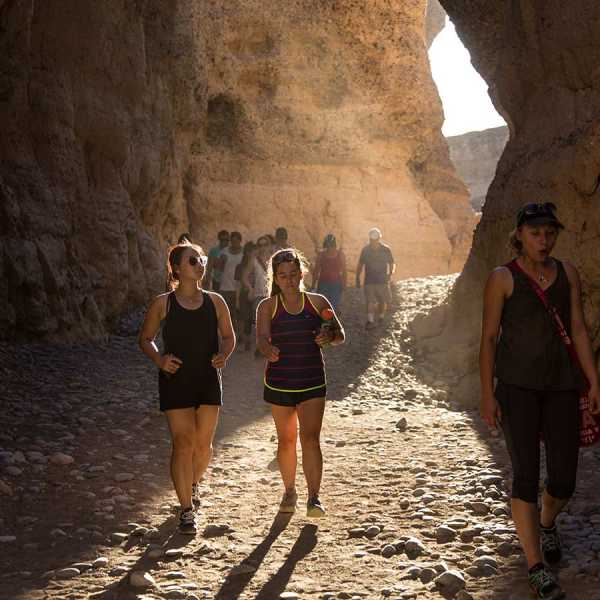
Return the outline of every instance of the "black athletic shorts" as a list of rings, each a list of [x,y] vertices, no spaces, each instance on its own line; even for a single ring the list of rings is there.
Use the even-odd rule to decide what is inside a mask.
[[[281,406],[294,407],[306,400],[324,397],[326,396],[326,386],[321,387],[313,390],[297,392],[287,392],[274,390],[264,385],[264,399],[267,403]]]
[[[181,371],[171,375],[160,370],[159,374],[159,394],[161,411],[186,408],[197,408],[202,405],[222,405],[222,386],[220,373],[216,369],[214,375],[203,380],[198,379],[193,376]]]

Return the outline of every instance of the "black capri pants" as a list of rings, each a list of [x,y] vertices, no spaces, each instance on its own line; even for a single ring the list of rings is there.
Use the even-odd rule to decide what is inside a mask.
[[[540,460],[540,432],[542,432],[546,451],[546,465],[547,471],[546,490],[553,497],[559,499],[569,499],[575,490],[579,450],[579,393],[575,391],[543,391],[527,389],[499,382],[494,393],[502,411],[501,423],[513,467],[512,497],[531,503],[538,503]]]

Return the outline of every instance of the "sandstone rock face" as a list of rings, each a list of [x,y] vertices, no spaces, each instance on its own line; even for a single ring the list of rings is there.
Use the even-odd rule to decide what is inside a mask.
[[[455,24],[461,38],[471,53],[473,64],[489,84],[494,104],[510,126],[510,137],[489,191],[468,261],[455,289],[445,316],[445,328],[442,338],[432,338],[429,345],[432,353],[444,343],[452,344],[452,356],[438,355],[441,364],[464,375],[464,390],[478,389],[474,375],[479,337],[482,290],[490,269],[511,258],[506,243],[518,206],[529,201],[554,201],[566,228],[561,234],[554,255],[572,261],[579,270],[583,287],[584,310],[596,353],[600,345],[600,263],[597,258],[600,235],[600,147],[598,143],[600,132],[600,81],[597,77],[600,53],[596,32],[600,26],[600,9],[594,0],[578,0],[569,4],[569,11],[558,1],[534,4],[489,3],[482,0],[473,0],[467,3],[456,0],[442,0],[442,4]]]
[[[207,246],[220,228],[235,228],[252,237],[285,224],[293,241],[312,258],[325,233],[334,231],[354,264],[370,226],[381,226],[398,259],[398,277],[460,270],[468,251],[474,219],[465,187],[455,174],[441,129],[443,111],[428,66],[425,26],[426,0],[368,4],[306,0],[288,2],[167,0],[84,2],[32,3],[0,0],[0,298],[5,308],[0,317],[0,337],[11,339],[56,338],[65,340],[104,335],[127,309],[138,306],[162,288],[164,251],[168,240],[185,230]]]
[[[12,339],[55,338],[66,340],[103,335],[122,311],[142,303],[161,285],[164,239],[181,223],[188,222],[184,204],[186,163],[189,143],[184,134],[202,122],[196,90],[201,70],[195,47],[193,3],[155,0],[143,3],[126,0],[105,2],[0,2],[0,238],[0,337]]]
[[[194,140],[189,210],[194,238],[204,239],[220,227],[238,229],[250,238],[281,225],[288,227],[291,242],[313,257],[326,233],[334,232],[354,266],[369,227],[380,226],[398,261],[398,277],[460,269],[470,245],[474,216],[465,199],[466,187],[456,178],[441,131],[442,108],[430,75],[424,37],[425,6],[422,1],[363,4],[346,2],[320,3],[306,0],[294,3],[246,1],[232,2],[226,11],[206,2],[201,25],[207,69],[207,123]]]
[[[459,135],[447,137],[451,159],[459,175],[469,189],[472,207],[475,211],[480,212],[486,197],[488,189],[495,175],[498,162],[508,139],[508,128],[503,126],[480,131],[474,131]]]

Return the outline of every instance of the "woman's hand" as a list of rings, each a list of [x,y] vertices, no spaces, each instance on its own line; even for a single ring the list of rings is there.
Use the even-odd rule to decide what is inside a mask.
[[[329,344],[334,340],[335,336],[335,332],[330,329],[326,329],[328,330],[323,330],[319,332],[319,333],[315,338],[315,342],[321,347],[325,346]]]
[[[163,371],[170,374],[175,374],[183,363],[183,361],[171,354],[166,354],[161,357],[160,361],[159,368]]]
[[[589,391],[588,394],[590,413],[595,415],[600,414],[600,389],[596,386],[592,386]]]
[[[212,367],[216,369],[221,369],[225,368],[227,360],[227,356],[223,353],[219,353],[212,356],[211,363]]]
[[[500,425],[502,415],[500,406],[497,401],[494,395],[489,396],[482,396],[480,403],[480,413],[483,419],[490,428],[495,429]]]
[[[267,360],[267,361],[272,362],[277,362],[279,358],[280,351],[278,347],[269,344],[263,349],[263,354]]]

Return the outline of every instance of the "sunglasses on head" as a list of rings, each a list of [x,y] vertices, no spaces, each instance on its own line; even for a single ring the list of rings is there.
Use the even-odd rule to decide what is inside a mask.
[[[273,258],[273,265],[278,265],[284,262],[294,262],[298,260],[298,257],[291,251],[286,251],[284,252],[280,252],[276,254]]]
[[[208,259],[206,256],[202,256],[194,255],[189,257],[188,261],[190,266],[194,267],[195,266],[199,264],[204,267],[206,266]]]
[[[550,201],[545,203],[531,203],[524,206],[522,210],[522,214],[528,216],[535,215],[541,213],[546,213],[550,212],[554,213],[557,209],[556,205]]]

